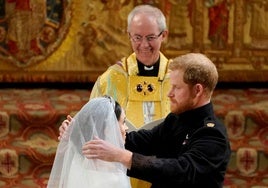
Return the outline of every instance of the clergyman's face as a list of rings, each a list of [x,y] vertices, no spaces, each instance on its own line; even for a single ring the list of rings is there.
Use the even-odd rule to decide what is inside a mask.
[[[157,24],[156,19],[153,18],[145,14],[139,14],[134,17],[130,25],[129,30],[130,39],[133,51],[135,52],[138,60],[145,65],[149,66],[153,64],[158,60],[160,52],[161,44],[163,41],[167,33],[167,31],[160,31]],[[142,40],[138,42],[134,42],[133,37],[142,37]],[[149,36],[154,36],[155,40],[149,41],[145,38],[151,37]]]

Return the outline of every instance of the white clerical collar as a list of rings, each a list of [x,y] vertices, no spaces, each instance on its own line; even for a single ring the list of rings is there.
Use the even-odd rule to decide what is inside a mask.
[[[144,70],[153,70],[154,68],[154,66],[149,66],[151,67],[144,66]]]

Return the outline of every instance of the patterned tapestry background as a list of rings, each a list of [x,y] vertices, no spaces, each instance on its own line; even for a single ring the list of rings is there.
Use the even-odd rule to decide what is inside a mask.
[[[166,16],[169,35],[163,46],[162,51],[167,57],[171,58],[189,52],[202,52],[211,57],[218,67],[220,74],[220,81],[229,82],[261,82],[268,81],[268,0],[165,0],[161,1],[155,0],[108,0],[46,0],[0,0],[0,81],[7,82],[94,82],[99,74],[131,52],[129,40],[126,31],[126,19],[129,12],[135,5],[147,3],[159,7]]]
[[[5,188],[45,188],[54,158],[55,152],[58,142],[58,128],[61,123],[66,117],[67,114],[74,114],[88,101],[90,93],[88,90],[63,90],[31,89],[27,90],[13,89],[2,89],[0,95],[0,187]]]
[[[17,89],[2,89],[0,95],[0,187],[7,188],[45,188],[53,162],[58,141],[58,128],[61,123],[70,112],[73,115],[87,102],[90,94],[90,90],[66,90],[44,89],[19,90]],[[216,114],[226,125],[231,143],[232,154],[231,159],[225,179],[225,184],[224,188],[261,188],[268,187],[268,89],[217,89],[214,94],[212,101],[213,101]]]
[[[161,50],[169,59],[178,55],[190,52],[201,52],[206,54],[215,62],[219,71],[220,81],[228,84],[232,82],[252,83],[259,82],[264,85],[268,80],[268,0],[119,0],[0,0],[0,83],[52,83],[94,83],[97,77],[110,66],[131,52],[129,40],[126,31],[126,17],[128,13],[135,5],[147,3],[159,7],[166,16],[169,34]],[[49,176],[57,145],[58,128],[68,113],[74,114],[89,100],[90,90],[40,89],[0,89],[0,187],[7,188],[45,188]],[[264,89],[216,89],[213,98],[217,115],[226,124],[231,142],[232,155],[225,181],[225,188],[268,188],[268,91],[266,85]]]

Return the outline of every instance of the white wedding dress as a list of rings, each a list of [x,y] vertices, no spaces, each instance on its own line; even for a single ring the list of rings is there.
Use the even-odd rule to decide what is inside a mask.
[[[130,187],[129,180],[129,178],[127,177],[125,172],[116,172],[112,173],[108,171],[93,170],[89,168],[86,168],[87,164],[87,159],[81,160],[80,156],[74,157],[70,170],[70,172],[69,177],[67,181],[66,188],[126,188]],[[81,163],[83,166],[83,170],[81,170]]]
[[[119,125],[114,112],[114,103],[111,98],[99,97],[90,100],[77,114],[73,119],[69,128],[64,134],[66,134],[65,138],[61,140],[58,146],[47,188],[131,188],[129,177],[126,174],[126,167],[120,163],[112,162],[108,162],[96,159],[88,159],[82,155],[82,146],[88,141],[92,139],[96,136],[113,144],[124,149],[124,142],[120,130]]]

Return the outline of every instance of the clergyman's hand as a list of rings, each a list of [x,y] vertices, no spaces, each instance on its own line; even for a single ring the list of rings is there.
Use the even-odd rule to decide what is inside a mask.
[[[59,134],[58,139],[59,141],[63,139],[64,138],[66,138],[66,134],[65,134],[67,131],[70,125],[70,121],[71,122],[73,118],[69,115],[66,116],[68,117],[64,120],[59,128]]]

